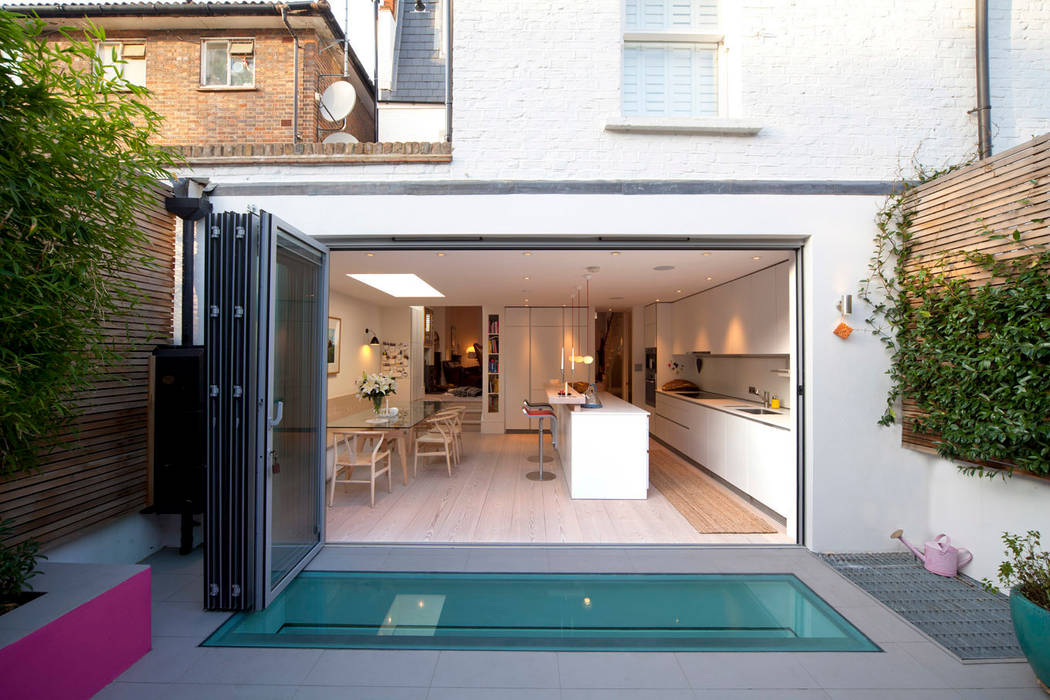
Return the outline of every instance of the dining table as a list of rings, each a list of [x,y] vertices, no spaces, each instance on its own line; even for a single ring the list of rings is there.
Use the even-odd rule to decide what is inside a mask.
[[[337,433],[348,433],[356,431],[383,431],[385,440],[398,449],[402,467],[404,485],[408,484],[407,462],[410,439],[413,430],[436,412],[444,408],[441,401],[424,400],[390,402],[386,410],[392,408],[398,409],[396,415],[379,415],[370,408],[354,410],[329,410],[327,420],[327,429],[332,438],[332,447],[338,438]]]

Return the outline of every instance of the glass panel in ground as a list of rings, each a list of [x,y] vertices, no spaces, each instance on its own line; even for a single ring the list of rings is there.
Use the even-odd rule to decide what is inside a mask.
[[[877,647],[793,575],[498,574],[304,572],[263,612],[235,615],[205,643],[210,646],[528,650],[771,651],[880,651]]]

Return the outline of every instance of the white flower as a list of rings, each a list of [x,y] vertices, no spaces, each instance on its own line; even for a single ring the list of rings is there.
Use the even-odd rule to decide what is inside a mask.
[[[357,380],[357,388],[356,397],[364,399],[369,399],[375,397],[384,397],[392,394],[396,394],[397,388],[396,380],[392,375],[376,374],[368,374],[362,371],[362,377]]]

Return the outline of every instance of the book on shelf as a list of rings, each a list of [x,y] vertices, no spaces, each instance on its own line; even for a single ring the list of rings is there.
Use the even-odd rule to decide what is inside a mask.
[[[488,352],[491,354],[499,354],[499,341],[498,337],[489,339],[489,348]]]

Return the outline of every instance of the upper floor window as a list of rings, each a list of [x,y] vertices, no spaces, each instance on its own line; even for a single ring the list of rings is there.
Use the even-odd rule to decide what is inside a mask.
[[[97,48],[97,55],[104,80],[123,80],[132,85],[145,86],[146,72],[145,50],[146,46],[144,39],[100,42]]]
[[[201,51],[201,87],[254,87],[254,41],[250,39],[203,39]]]
[[[720,115],[719,72],[718,59],[723,37],[719,32],[718,0],[624,0],[622,107],[624,116],[671,117],[715,117]]]

